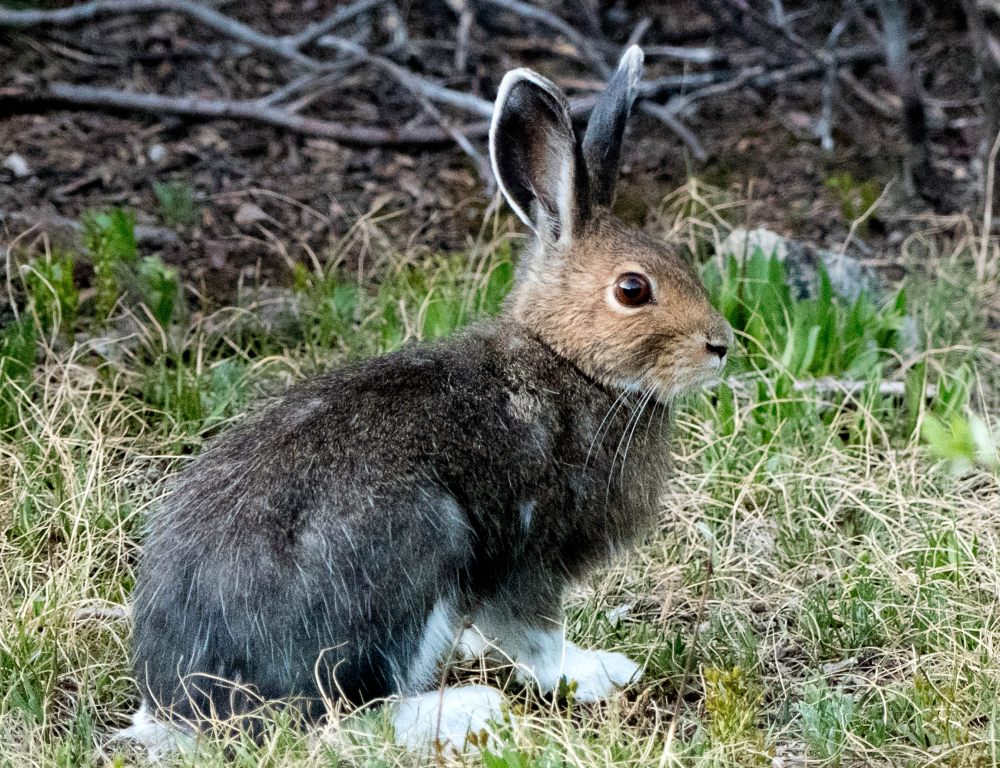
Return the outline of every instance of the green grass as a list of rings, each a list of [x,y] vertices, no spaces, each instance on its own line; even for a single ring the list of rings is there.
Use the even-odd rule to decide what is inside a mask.
[[[690,394],[676,416],[676,471],[665,493],[659,530],[637,550],[573,591],[568,604],[569,635],[582,644],[625,652],[647,664],[643,682],[609,704],[590,707],[510,689],[512,717],[486,755],[466,757],[467,764],[498,768],[701,765],[990,766],[1000,761],[1000,535],[1000,472],[995,463],[1000,356],[982,312],[996,298],[997,243],[992,243],[991,283],[971,279],[978,243],[940,228],[916,245],[941,249],[935,261],[907,250],[913,274],[901,291],[883,300],[795,300],[784,291],[780,267],[760,253],[744,265],[712,266],[706,258],[725,218],[696,194],[675,205],[674,226],[702,259],[710,292],[737,329],[743,348],[721,388]],[[107,210],[87,216],[86,248],[78,253],[16,254],[11,277],[20,312],[0,332],[0,766],[144,765],[141,754],[106,740],[137,704],[127,661],[129,603],[142,519],[173,470],[262,397],[330,364],[389,351],[415,339],[444,337],[477,317],[497,312],[512,278],[511,246],[502,236],[455,255],[396,251],[365,221],[320,263],[293,269],[283,290],[263,286],[210,314],[192,314],[174,272],[135,245],[128,213]],[[337,719],[320,737],[298,733],[281,713],[271,717],[261,746],[230,735],[204,742],[196,756],[175,759],[177,765],[411,766],[421,762],[394,747],[383,715],[374,709]],[[73,281],[76,263],[93,265],[96,277],[87,291]],[[900,334],[903,315],[915,318],[919,340],[913,347]],[[363,249],[367,259],[363,279],[344,269]],[[475,680],[479,668],[450,673]]]

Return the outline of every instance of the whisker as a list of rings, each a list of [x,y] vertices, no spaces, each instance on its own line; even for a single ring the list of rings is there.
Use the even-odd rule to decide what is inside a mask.
[[[610,499],[610,491],[613,480],[614,468],[618,456],[624,443],[631,427],[633,432],[643,412],[645,405],[648,401],[649,393],[653,390],[643,390],[640,402],[627,421],[618,444],[609,469],[608,480],[606,491],[606,504]],[[624,470],[624,457],[623,460],[623,467],[622,474]]]
[[[638,394],[630,390],[623,390],[614,401],[600,424],[590,444],[584,466],[584,472],[587,468],[594,448],[598,440],[602,439],[610,429],[613,422],[612,415],[625,404],[631,394]],[[636,383],[641,387],[652,374],[652,371],[648,371],[642,375]]]
[[[625,467],[629,450],[631,445],[634,440],[635,434],[642,416],[652,399],[655,393],[654,389],[650,388],[642,402],[639,409],[639,414],[635,420],[630,434],[625,446],[625,451],[623,455],[620,473],[620,479],[624,483],[624,477]]]

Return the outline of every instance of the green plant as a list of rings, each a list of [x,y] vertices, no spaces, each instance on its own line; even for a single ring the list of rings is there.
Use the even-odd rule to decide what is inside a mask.
[[[672,443],[673,465],[660,516],[643,544],[566,595],[567,636],[582,646],[620,651],[644,664],[643,679],[604,705],[592,706],[540,697],[530,687],[506,686],[511,717],[477,753],[443,763],[500,768],[811,765],[992,767],[1000,758],[1000,628],[995,575],[1000,553],[995,517],[1000,487],[983,471],[953,478],[932,457],[956,455],[985,467],[968,402],[972,390],[994,441],[998,430],[991,411],[1000,377],[976,359],[991,339],[978,297],[957,271],[949,293],[938,295],[945,281],[908,283],[905,307],[936,351],[908,351],[902,360],[927,359],[906,369],[906,397],[881,395],[879,385],[902,377],[893,327],[894,298],[859,313],[861,329],[847,322],[853,303],[834,298],[836,322],[808,316],[798,299],[776,295],[767,270],[721,271],[736,319],[744,312],[747,353],[735,361],[733,386],[676,403]],[[282,308],[276,319],[249,302],[208,316],[185,312],[178,292],[166,334],[154,327],[155,286],[173,270],[155,263],[143,288],[141,253],[114,260],[119,292],[151,309],[134,313],[140,332],[125,354],[103,357],[77,346],[36,343],[56,308],[45,284],[24,288],[28,308],[0,320],[0,766],[150,766],[138,748],[106,739],[134,710],[137,694],[130,674],[126,618],[143,525],[174,470],[258,399],[321,367],[395,348],[405,339],[439,337],[500,308],[513,270],[508,247],[487,252],[378,254],[361,279],[346,268],[354,253],[334,252],[325,266],[294,268],[292,291],[260,291]],[[198,752],[170,763],[213,768],[248,766],[435,768],[441,761],[395,747],[387,708],[341,714],[320,731],[299,732],[288,709],[268,708],[260,717],[259,740],[221,728],[199,740]],[[448,669],[448,684],[506,680],[510,669],[479,671],[479,664]],[[861,387],[849,395],[809,385],[824,368],[838,380],[856,374]],[[822,329],[809,353],[812,324],[855,342],[848,354],[826,348]],[[78,323],[97,336],[105,335],[91,301],[78,303]],[[910,437],[920,424],[932,449],[915,451]],[[870,438],[883,428],[892,441]]]
[[[743,341],[747,351],[746,361],[750,367],[760,371],[774,369],[797,378],[817,378],[825,376],[864,377],[875,367],[891,357],[890,353],[899,347],[901,330],[907,314],[906,293],[901,290],[888,302],[879,307],[867,293],[862,293],[852,302],[846,303],[835,294],[825,267],[819,266],[816,298],[801,299],[791,296],[782,260],[756,249],[742,264],[730,255],[721,269],[712,261],[705,267],[703,275],[710,297]]]
[[[10,322],[0,329],[0,430],[7,430],[20,422],[19,403],[24,393],[28,392],[32,389],[37,351],[35,324],[23,316],[17,320]]]
[[[92,260],[94,270],[95,308],[94,313],[97,320],[102,321],[109,316],[120,295],[119,271],[123,265],[132,269],[138,261],[138,248],[134,230],[135,224],[135,215],[120,208],[104,212],[88,211],[82,217],[85,245]]]
[[[42,329],[47,331],[57,327],[71,328],[74,324],[79,303],[79,292],[73,281],[74,260],[73,253],[66,251],[49,251],[44,258],[36,259],[23,268],[22,272],[29,306],[36,316]]]
[[[180,285],[176,270],[166,266],[158,256],[147,256],[140,259],[135,234],[135,215],[120,208],[105,212],[88,212],[84,216],[85,243],[92,259],[95,273],[95,315],[97,319],[107,318],[126,287],[137,300],[145,304],[156,321],[163,327],[168,326],[179,310]]]
[[[811,431],[824,430],[835,419],[841,419],[845,440],[861,440],[876,419],[893,412],[877,388],[887,370],[896,365],[903,347],[902,332],[907,316],[907,297],[903,289],[880,305],[864,292],[848,303],[835,294],[825,268],[819,266],[815,298],[797,298],[790,293],[782,260],[756,250],[741,262],[731,256],[720,266],[716,260],[705,264],[703,276],[711,301],[729,321],[741,342],[744,352],[733,357],[732,374],[737,381],[720,385],[711,411],[724,434],[733,434],[737,428],[750,429],[756,442],[770,444],[780,435],[793,431],[804,437]],[[863,388],[853,395],[851,414],[826,407],[809,390],[809,381],[828,377],[855,387],[859,381]],[[739,422],[734,387],[741,380],[752,397],[749,418]]]
[[[538,754],[529,754],[514,747],[506,746],[497,753],[492,752],[489,748],[482,751],[482,765],[486,768],[565,768],[569,765],[556,751],[547,749]]]
[[[802,732],[808,748],[816,758],[839,767],[855,712],[855,702],[853,697],[838,688],[831,689],[824,682],[806,685],[803,691],[802,699],[794,706],[802,724]]]
[[[170,181],[168,182],[154,182],[153,189],[159,205],[161,218],[166,225],[170,227],[185,229],[193,227],[200,220],[201,212],[197,199],[197,193],[191,185],[182,181]]]
[[[927,414],[923,420],[922,434],[935,455],[950,462],[955,473],[962,473],[977,465],[1000,472],[1000,435],[996,434],[982,417],[972,412],[966,414],[953,413],[947,418],[941,418],[934,414]]]
[[[729,669],[707,668],[703,670],[705,706],[709,718],[708,733],[710,742],[715,745],[734,746],[749,750],[762,764],[766,763],[764,752],[765,746],[763,735],[757,728],[757,721],[760,715],[761,693],[758,685],[750,681],[744,667],[736,666]]]
[[[139,262],[136,274],[139,294],[160,326],[165,327],[170,324],[178,308],[178,298],[180,294],[180,285],[176,270],[165,265],[158,256],[145,256]]]
[[[836,194],[840,207],[841,213],[847,223],[851,223],[863,216],[873,208],[880,194],[880,187],[874,180],[858,181],[848,170],[841,173],[828,177],[823,184]],[[868,225],[867,220],[860,225],[859,232],[863,235],[868,232]]]

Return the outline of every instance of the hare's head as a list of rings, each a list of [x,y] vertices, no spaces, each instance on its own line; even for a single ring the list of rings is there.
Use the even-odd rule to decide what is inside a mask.
[[[728,323],[712,308],[697,274],[675,248],[626,225],[611,213],[625,125],[641,79],[642,51],[634,46],[625,53],[617,71],[597,103],[581,140],[574,131],[566,97],[553,83],[528,69],[511,70],[501,82],[490,132],[490,151],[494,172],[506,200],[536,236],[523,258],[508,310],[544,342],[593,377],[607,385],[640,391],[653,390],[662,400],[719,374],[734,336]]]

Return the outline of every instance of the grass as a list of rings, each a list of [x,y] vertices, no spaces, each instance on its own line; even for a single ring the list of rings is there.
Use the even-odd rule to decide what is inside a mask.
[[[800,301],[781,290],[780,268],[761,253],[744,265],[704,266],[713,296],[738,328],[745,353],[733,364],[731,384],[687,397],[677,412],[676,464],[657,533],[619,564],[579,586],[568,599],[569,634],[582,644],[623,651],[647,664],[644,682],[608,705],[591,707],[510,691],[513,719],[487,754],[465,760],[489,768],[580,766],[992,766],[1000,762],[1000,473],[995,464],[1000,354],[984,317],[997,303],[998,245],[990,242],[986,282],[972,277],[982,261],[981,243],[967,223],[954,220],[904,244],[903,257],[914,273],[902,293],[879,301]],[[11,279],[21,312],[0,332],[0,766],[143,765],[141,754],[106,740],[137,704],[127,662],[129,602],[142,518],[161,492],[165,478],[258,399],[333,362],[385,352],[413,339],[445,336],[478,315],[496,312],[513,274],[508,239],[484,236],[464,254],[397,252],[367,218],[321,262],[292,269],[288,290],[258,289],[207,315],[190,312],[175,274],[138,251],[125,212],[96,212],[88,218],[85,252],[13,254]],[[382,713],[373,709],[340,719],[319,738],[298,733],[280,714],[271,718],[260,746],[230,735],[174,762],[179,765],[412,766],[419,761],[395,748]],[[705,261],[734,214],[693,186],[664,208],[657,227]],[[95,265],[94,290],[81,292],[71,279],[76,261]],[[864,382],[852,391],[807,386],[814,375]],[[920,332],[916,347],[899,337],[902,315],[912,315]],[[903,397],[879,391],[884,381],[904,382]],[[340,265],[363,263],[363,281]]]

